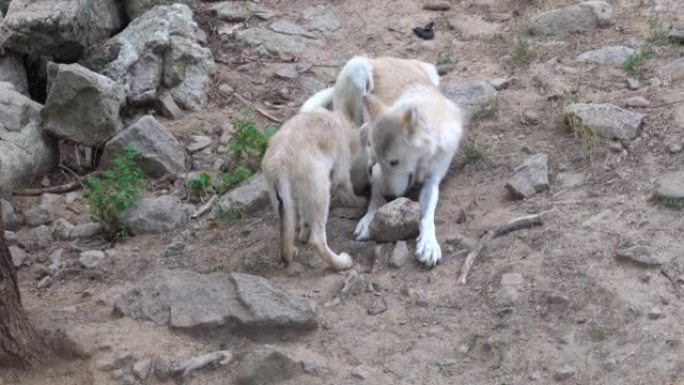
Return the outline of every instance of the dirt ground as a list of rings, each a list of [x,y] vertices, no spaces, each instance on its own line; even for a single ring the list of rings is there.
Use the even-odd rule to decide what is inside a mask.
[[[556,118],[564,100],[553,97],[555,83],[567,86],[576,102],[605,102],[623,106],[627,98],[641,95],[657,105],[684,98],[684,84],[652,81],[666,64],[684,55],[683,46],[663,46],[647,64],[638,90],[628,90],[623,69],[574,62],[581,52],[610,45],[642,46],[649,39],[648,14],[653,8],[663,22],[684,26],[684,8],[674,0],[612,0],[617,22],[613,27],[565,37],[529,37],[532,62],[520,63],[512,58],[514,36],[525,33],[526,20],[539,12],[570,3],[558,0],[452,0],[449,12],[423,11],[423,1],[409,0],[261,0],[259,4],[277,11],[276,19],[301,20],[308,7],[323,6],[337,14],[341,28],[293,58],[313,65],[304,76],[332,85],[339,67],[354,54],[385,55],[455,63],[454,69],[442,78],[443,83],[472,79],[510,78],[510,85],[499,91],[494,111],[472,122],[461,146],[477,149],[483,157],[475,161],[460,154],[442,185],[436,217],[437,233],[446,258],[435,269],[425,269],[414,260],[398,270],[383,265],[371,273],[368,268],[374,244],[352,241],[355,220],[334,209],[328,231],[332,249],[352,252],[377,292],[363,292],[332,308],[322,307],[340,288],[346,273],[333,273],[305,247],[293,273],[278,267],[276,219],[269,207],[227,226],[215,226],[207,217],[171,234],[130,238],[115,247],[115,255],[104,268],[88,271],[74,268],[46,289],[38,289],[33,269],[22,269],[19,274],[25,307],[40,327],[62,329],[82,344],[92,358],[80,360],[53,359],[32,371],[0,373],[0,384],[104,385],[121,383],[95,368],[95,360],[114,349],[127,348],[140,357],[153,356],[168,360],[229,348],[237,358],[227,366],[198,372],[183,382],[190,385],[232,383],[242,356],[258,345],[269,344],[296,355],[305,353],[328,369],[321,376],[301,375],[286,384],[550,384],[565,367],[573,368],[568,384],[684,384],[684,285],[672,282],[661,273],[616,261],[615,251],[627,242],[644,245],[684,267],[684,214],[653,205],[649,200],[657,175],[684,168],[684,153],[672,154],[666,148],[669,143],[684,143],[684,122],[677,124],[672,117],[682,103],[639,110],[647,115],[640,136],[624,146],[602,139],[591,152],[583,150],[580,140],[557,128]],[[180,334],[150,324],[112,316],[110,298],[127,284],[161,267],[193,269],[200,272],[237,271],[263,275],[289,291],[317,302],[321,326],[311,333],[258,338],[230,335],[205,340]],[[218,33],[225,23],[200,11],[211,3],[196,3],[219,67],[209,109],[166,124],[182,139],[198,133],[214,135],[245,109],[238,99],[222,96],[217,87],[224,82],[280,119],[287,119],[309,95],[300,81],[273,77],[274,66],[293,57],[261,58],[256,50]],[[551,189],[524,201],[512,200],[504,187],[514,168],[530,155],[541,152],[549,154]],[[475,264],[466,286],[456,284],[468,248],[488,229],[519,216],[548,211],[544,226],[499,237]],[[502,275],[517,272],[523,279],[514,304],[506,303]],[[435,40],[419,40],[410,29],[436,21]],[[210,170],[222,157],[214,152],[197,156],[195,164]],[[584,181],[573,187],[562,185],[558,173],[583,173]],[[49,248],[67,247],[66,260],[77,260],[79,248],[99,246],[55,244]],[[173,239],[181,239],[185,247],[173,256],[165,251]],[[523,117],[528,109],[539,113],[540,124],[526,124]],[[36,202],[26,197],[13,202],[19,211]],[[388,310],[374,316],[368,313],[381,300]],[[88,208],[78,201],[69,207],[84,215]],[[665,317],[654,319],[648,315],[657,306]],[[274,124],[254,114],[260,126]],[[252,19],[247,25],[271,23]],[[64,209],[67,219],[79,216]]]

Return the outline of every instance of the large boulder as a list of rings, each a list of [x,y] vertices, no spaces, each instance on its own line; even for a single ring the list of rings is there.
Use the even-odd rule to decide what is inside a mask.
[[[4,82],[0,82],[0,124],[0,198],[8,198],[17,187],[48,172],[57,164],[58,156],[56,142],[44,134],[41,128],[39,118],[40,105],[34,102],[25,96],[17,92],[11,84]]]
[[[260,173],[253,176],[232,190],[229,191],[220,198],[218,202],[218,207],[223,210],[230,212],[236,210],[243,214],[249,214],[269,204],[268,190],[263,175]]]
[[[161,233],[166,233],[187,224],[191,210],[189,206],[182,204],[177,197],[169,195],[159,197],[147,198],[142,199],[137,205],[127,210],[123,215],[126,222],[129,226],[132,233],[136,235],[148,233],[154,234]]]
[[[576,103],[568,106],[565,110],[565,118],[567,123],[572,126],[579,124],[585,125],[601,137],[609,139],[627,140],[635,138],[638,134],[644,118],[643,114],[624,109],[611,104],[599,103]]]
[[[72,141],[87,146],[100,146],[119,132],[123,125],[120,114],[120,110],[125,98],[122,87],[110,78],[93,72],[78,64],[55,64],[51,63],[48,67],[48,75],[50,87],[45,106],[41,112],[43,120],[43,129],[54,136]]]
[[[242,328],[259,331],[269,331],[275,329],[308,329],[317,327],[316,312],[309,301],[299,296],[293,296],[265,278],[250,275],[234,273],[216,273],[205,275],[190,271],[176,270],[162,270],[144,277],[132,289],[116,298],[114,305],[115,312],[136,319],[152,321],[159,325],[164,325],[192,332],[199,332],[216,328]]]
[[[530,32],[541,35],[561,35],[580,32],[605,27],[612,25],[615,21],[613,9],[609,4],[603,1],[587,1],[582,3],[544,12],[535,16],[530,20],[529,27]]]
[[[191,2],[188,0],[123,0],[124,6],[129,19],[132,20],[140,16],[154,7],[160,5],[168,5],[176,3],[180,3],[187,4]]]
[[[137,105],[155,102],[162,90],[168,90],[177,104],[187,110],[198,111],[206,104],[210,77],[216,68],[211,51],[205,47],[206,36],[193,19],[193,13],[187,5],[181,4],[155,6],[131,22],[127,28],[92,52],[81,64],[122,83],[129,103]]]
[[[609,46],[585,52],[579,55],[576,59],[579,62],[592,63],[615,66],[622,66],[627,59],[636,51],[632,48],[623,46]]]
[[[113,165],[112,161],[117,156],[121,154],[127,145],[133,146],[140,154],[138,161],[143,170],[152,177],[159,177],[169,174],[178,175],[187,171],[190,161],[183,145],[171,134],[169,130],[150,115],[145,115],[113,138],[105,145],[103,153],[100,159],[100,166],[107,169]]]
[[[17,92],[27,96],[29,95],[28,88],[28,80],[26,70],[23,64],[23,60],[21,55],[7,50],[4,54],[0,55],[0,82],[8,82],[12,84]]]
[[[214,16],[222,20],[230,22],[239,22],[254,18],[265,20],[269,19],[275,16],[275,12],[258,4],[250,2],[221,1],[209,6],[209,12]]]
[[[13,0],[10,4],[0,32],[0,46],[10,48],[18,52],[29,54],[33,56],[47,56],[62,62],[70,62],[80,59],[86,52],[89,47],[108,38],[123,26],[124,20],[122,8],[117,0]]]

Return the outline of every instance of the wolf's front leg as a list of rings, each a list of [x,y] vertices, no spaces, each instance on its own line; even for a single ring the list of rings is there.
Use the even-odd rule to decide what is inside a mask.
[[[434,216],[439,196],[439,181],[435,178],[428,178],[424,183],[419,198],[421,210],[420,233],[417,240],[416,255],[418,260],[428,266],[433,266],[437,264],[442,257],[441,248],[437,240],[434,221]]]
[[[366,214],[361,219],[357,225],[354,235],[357,241],[365,241],[369,240],[369,227],[377,211],[382,205],[386,203],[385,199],[383,195],[384,187],[380,173],[379,165],[375,165],[372,170],[371,197],[369,205]]]

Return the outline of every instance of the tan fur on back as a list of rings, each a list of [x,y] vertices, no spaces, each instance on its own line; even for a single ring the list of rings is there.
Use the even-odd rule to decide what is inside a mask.
[[[416,84],[432,84],[428,73],[420,61],[390,57],[381,57],[379,58],[370,59],[373,69],[373,74],[374,88],[372,92],[386,104],[391,105],[397,100],[409,85]]]

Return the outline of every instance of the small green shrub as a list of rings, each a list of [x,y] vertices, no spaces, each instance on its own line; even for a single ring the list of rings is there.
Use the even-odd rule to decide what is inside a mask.
[[[632,76],[638,76],[642,74],[645,69],[645,63],[648,59],[652,58],[654,54],[654,50],[651,46],[647,46],[638,49],[627,58],[623,64],[623,70],[627,73]]]
[[[535,52],[531,48],[529,44],[528,40],[519,35],[514,38],[512,45],[512,57],[515,62],[521,64],[527,64],[531,62],[536,56]]]
[[[128,225],[121,217],[123,212],[137,203],[146,186],[144,172],[136,162],[139,152],[129,145],[124,150],[122,155],[113,158],[113,168],[103,172],[100,176],[89,177],[86,181],[86,191],[83,196],[90,207],[91,213],[104,225],[106,233],[113,238],[117,236],[123,239],[128,233]]]
[[[647,20],[649,32],[649,41],[655,44],[659,45],[663,45],[667,44],[668,38],[668,32],[669,28],[657,15],[653,14]]]
[[[259,161],[263,156],[266,150],[268,142],[268,138],[276,131],[268,128],[262,133],[258,131],[253,121],[245,119],[238,119],[233,122],[235,131],[229,143],[229,148],[235,160],[240,160],[245,156],[254,160]]]
[[[242,208],[237,205],[233,205],[227,208],[223,207],[225,206],[218,205],[214,213],[214,221],[220,226],[226,226],[237,220],[242,219],[244,214]]]
[[[472,145],[466,145],[463,149],[462,154],[463,162],[466,164],[474,163],[483,158],[482,152],[476,147]]]
[[[200,195],[200,197],[204,197],[207,195],[208,191],[212,186],[212,179],[210,175],[206,172],[202,172],[198,177],[191,179],[186,182],[186,186]]]
[[[571,132],[580,143],[582,151],[585,156],[589,156],[598,144],[599,142],[599,137],[595,130],[586,124],[579,118],[573,115],[566,115],[560,117],[556,123],[559,129],[566,132]]]
[[[676,210],[684,210],[684,198],[670,198],[655,196],[650,200],[657,205],[666,208]]]
[[[255,173],[246,167],[239,166],[229,172],[225,172],[220,174],[217,189],[221,192],[227,191],[252,176]]]
[[[454,64],[455,62],[450,53],[446,51],[443,51],[438,54],[435,64],[438,65]]]

